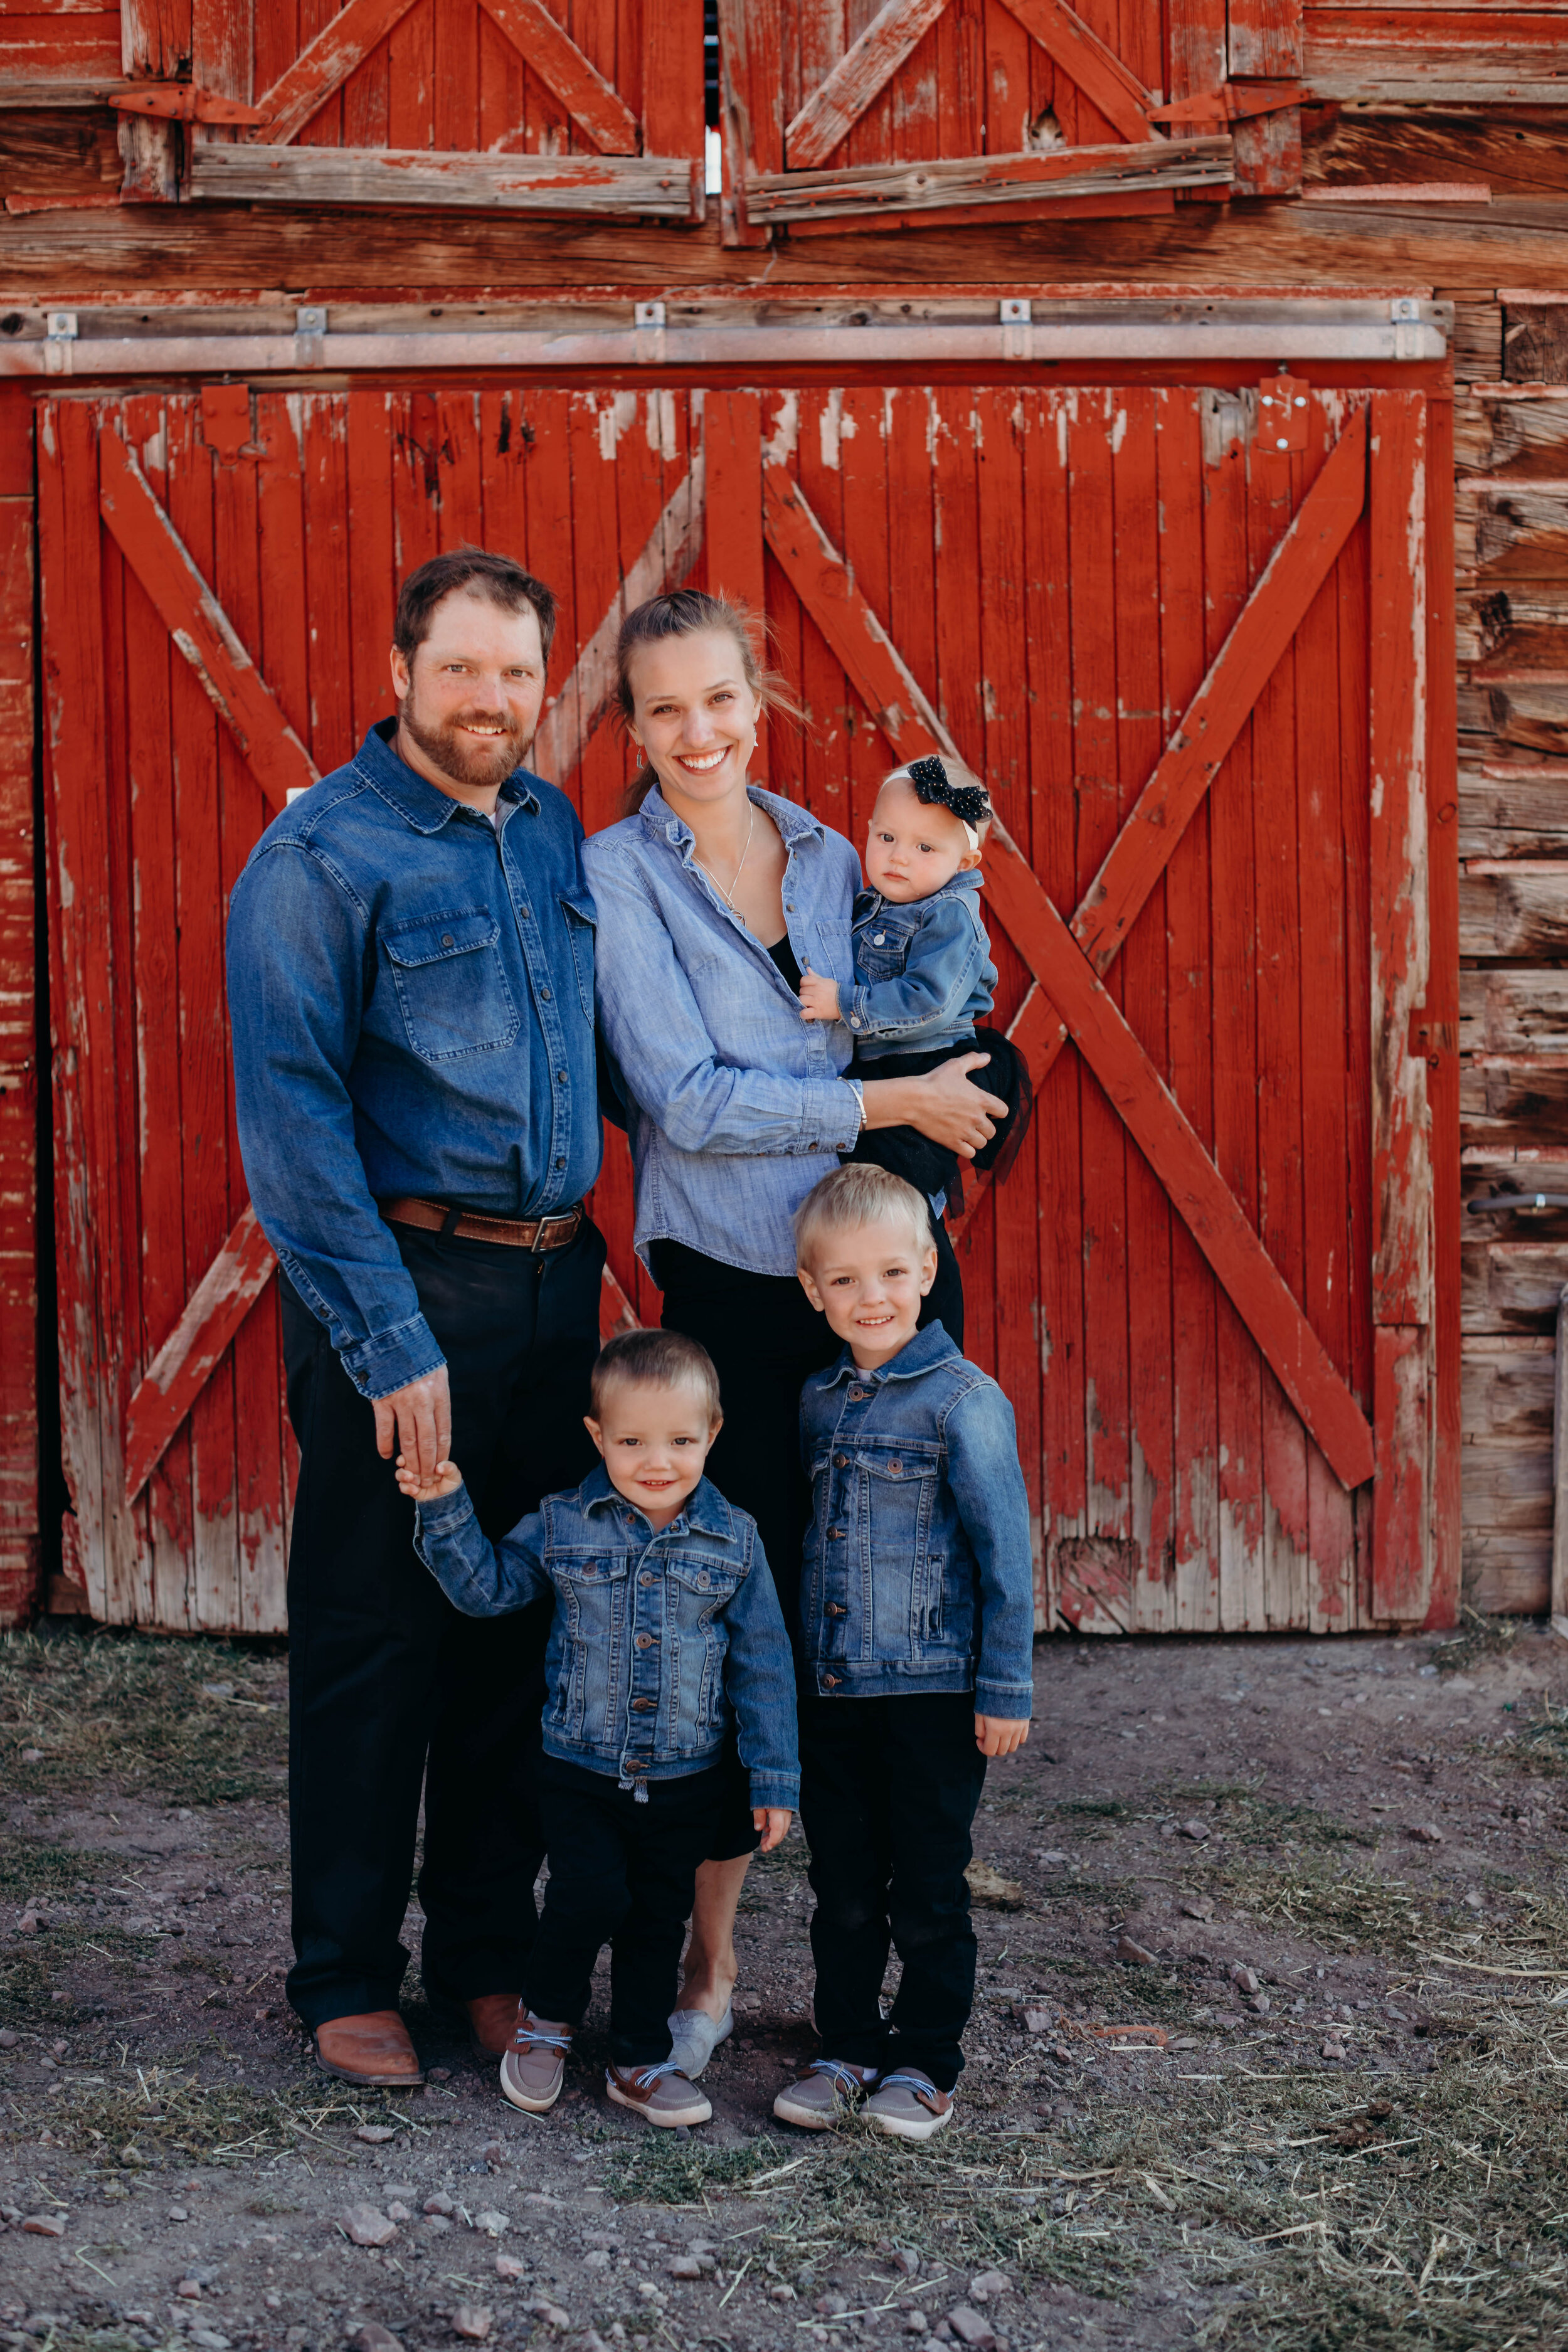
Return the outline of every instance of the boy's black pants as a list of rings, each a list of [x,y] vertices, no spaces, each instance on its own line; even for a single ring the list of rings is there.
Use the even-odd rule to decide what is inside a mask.
[[[306,2025],[395,2007],[408,1956],[401,1943],[423,1787],[425,1811],[423,1979],[429,1990],[458,2000],[518,1990],[534,1926],[532,1886],[544,1851],[535,1790],[549,1601],[498,1619],[468,1619],[455,1609],[413,1549],[414,1511],[376,1448],[373,1405],[355,1390],[321,1326],[284,1276],[279,1276],[289,1416],[302,1455],[289,1564],[290,1727],[289,1790],[294,1962],[287,1994]],[[394,1234],[450,1374],[454,1452],[487,1534],[499,1538],[549,1492],[580,1482],[597,1458],[582,1423],[597,1339],[604,1239],[587,1219],[570,1245],[546,1254],[393,1226]]]
[[[976,1953],[964,1871],[972,1856],[971,1832],[987,1767],[975,1744],[973,1693],[836,1699],[800,1694],[801,1822],[812,1856],[809,1876],[817,1902],[810,1930],[816,1971],[815,2018],[826,2056],[882,2071],[902,2064],[921,2068],[942,2091],[952,2091],[963,2064],[961,2040],[973,2003]],[[903,1972],[889,2020],[881,2020],[879,2000],[890,1946],[897,1948]]]
[[[611,1776],[544,1756],[540,1766],[540,1797],[550,1864],[542,1912],[523,1977],[524,1999],[536,2016],[578,2028],[589,2004],[593,1969],[605,1942],[611,1945],[610,2057],[621,2068],[656,2064],[670,2058],[672,2045],[668,2022],[679,1990],[679,1962],[692,1906],[696,1868],[710,1853],[721,1814],[726,1777],[720,1768],[647,1784],[646,1803]]]

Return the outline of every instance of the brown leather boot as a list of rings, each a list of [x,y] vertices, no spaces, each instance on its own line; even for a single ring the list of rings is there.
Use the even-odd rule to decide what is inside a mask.
[[[324,2072],[363,2087],[413,2088],[424,2084],[425,2075],[404,2020],[396,2011],[388,2011],[332,2019],[315,2029],[317,2063]]]
[[[520,1997],[515,1994],[493,1994],[471,1999],[465,2003],[469,2026],[470,2048],[475,2058],[500,2061],[510,2046],[520,2013]]]

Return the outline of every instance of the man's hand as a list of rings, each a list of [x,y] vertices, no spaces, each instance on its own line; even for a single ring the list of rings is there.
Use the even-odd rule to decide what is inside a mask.
[[[400,1490],[417,1504],[427,1504],[446,1497],[458,1490],[463,1484],[461,1474],[451,1461],[444,1461],[437,1465],[436,1475],[428,1479],[421,1479],[401,1453],[396,1459],[396,1479]]]
[[[803,1019],[836,1022],[841,1019],[837,982],[831,978],[816,974],[808,969],[802,980],[800,993]]]
[[[415,1479],[423,1484],[436,1479],[440,1465],[447,1461],[451,1441],[451,1412],[447,1368],[444,1363],[432,1372],[374,1402],[377,1449],[383,1458],[391,1460],[395,1452]]]
[[[1013,1754],[1027,1741],[1030,1727],[1029,1719],[997,1718],[977,1714],[974,1718],[976,1742],[981,1753],[989,1759]]]
[[[787,1834],[793,1816],[791,1808],[755,1808],[752,1812],[753,1829],[763,1832],[760,1851],[763,1853],[771,1852],[782,1843]]]

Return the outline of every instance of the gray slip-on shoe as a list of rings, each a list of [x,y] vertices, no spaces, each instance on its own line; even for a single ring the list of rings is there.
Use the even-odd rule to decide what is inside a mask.
[[[716,2023],[702,2009],[679,2009],[670,2014],[668,2021],[671,2036],[673,2061],[689,2080],[695,2081],[705,2068],[715,2048],[731,2035],[734,2023],[732,2005],[727,2005],[723,2018]]]
[[[642,2067],[609,2066],[606,2070],[606,2089],[610,2100],[633,2111],[653,2125],[664,2127],[691,2126],[710,2121],[713,2110],[706,2095],[695,2087],[672,2060]]]
[[[563,2088],[565,2065],[574,2036],[567,2024],[541,2020],[521,2005],[512,2039],[500,2066],[500,2084],[508,2102],[526,2112],[542,2115],[554,2105]]]
[[[876,2077],[876,2070],[826,2058],[815,2061],[803,2076],[779,2092],[772,2105],[774,2116],[806,2129],[825,2130],[856,2114]]]
[[[886,2134],[913,2140],[926,2140],[948,2124],[953,2112],[953,2095],[938,2090],[922,2070],[900,2068],[886,2074],[865,2106],[866,2119]]]

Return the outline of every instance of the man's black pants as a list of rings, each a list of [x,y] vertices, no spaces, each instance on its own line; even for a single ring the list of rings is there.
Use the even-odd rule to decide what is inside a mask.
[[[532,1887],[544,1850],[536,1786],[549,1601],[500,1619],[468,1619],[455,1610],[413,1549],[414,1511],[376,1448],[373,1408],[348,1379],[324,1328],[279,1276],[289,1414],[302,1455],[289,1565],[293,1965],[288,1996],[306,2025],[395,2007],[408,1956],[402,1943],[423,1782],[426,1827],[418,1895],[426,1916],[422,1976],[429,1991],[457,2000],[519,1990],[535,1925]],[[434,1335],[447,1360],[452,1402],[452,1450],[488,1535],[502,1535],[546,1493],[578,1485],[597,1458],[582,1422],[597,1339],[604,1239],[587,1220],[570,1246],[549,1254],[392,1227]]]
[[[973,2003],[976,1955],[964,1871],[972,1856],[971,1832],[987,1767],[975,1743],[973,1693],[833,1699],[803,1692],[800,1697],[801,1821],[812,1857],[809,1876],[817,1901],[810,1929],[816,1972],[815,2014],[825,2056],[880,2070],[917,2066],[942,2091],[952,2091],[963,2068],[962,2037]],[[891,1945],[902,1963],[901,1980],[886,2022],[878,2002]]]
[[[523,1976],[524,1998],[535,2016],[579,2027],[589,2003],[593,1969],[605,1942],[611,1943],[610,2057],[621,2067],[658,2064],[672,2054],[668,2020],[677,1999],[680,1954],[692,1906],[696,1868],[710,1853],[721,1816],[727,1778],[721,1768],[647,1783],[646,1802],[605,1775],[546,1756],[541,1763],[541,1798],[550,1864],[542,1915]]]

